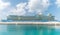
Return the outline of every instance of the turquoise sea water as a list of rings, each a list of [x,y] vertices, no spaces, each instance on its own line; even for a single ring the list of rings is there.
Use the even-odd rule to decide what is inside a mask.
[[[25,24],[26,25],[20,24],[22,25],[0,25],[0,35],[60,35],[60,29],[52,28],[52,26],[42,25],[31,25],[33,24],[29,25]],[[49,29],[49,27],[50,27],[50,28]]]

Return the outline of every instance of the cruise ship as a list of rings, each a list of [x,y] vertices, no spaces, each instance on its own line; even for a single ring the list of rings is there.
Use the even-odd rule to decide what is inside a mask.
[[[52,14],[46,15],[48,16],[41,14],[43,15],[38,15],[40,14],[33,16],[24,16],[12,15],[7,16],[7,19],[6,20],[2,20],[3,22],[7,21],[5,22],[11,22],[14,21],[12,22],[16,21],[14,22],[19,21],[43,21],[41,22],[53,21],[55,20],[54,16],[50,15]]]

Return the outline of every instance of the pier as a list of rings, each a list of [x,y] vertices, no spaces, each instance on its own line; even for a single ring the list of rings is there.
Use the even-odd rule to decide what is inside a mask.
[[[60,24],[60,22],[0,22],[0,24],[40,24],[47,25],[45,24],[50,25],[55,25],[59,26]]]

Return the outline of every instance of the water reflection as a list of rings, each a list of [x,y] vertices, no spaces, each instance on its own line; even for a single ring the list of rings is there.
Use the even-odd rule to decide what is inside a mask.
[[[15,32],[13,31],[18,32],[20,32],[17,34],[20,34],[23,35],[21,34],[26,35],[50,35],[52,33],[53,35],[53,29],[54,31],[53,27],[51,30],[48,26],[44,25],[8,25],[7,28],[9,32]]]

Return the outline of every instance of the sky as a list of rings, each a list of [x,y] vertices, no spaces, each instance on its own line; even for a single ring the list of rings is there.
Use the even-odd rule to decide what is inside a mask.
[[[37,14],[43,14],[48,15],[50,12],[54,17],[55,15],[55,20],[56,20],[60,21],[60,0],[0,0],[0,20],[5,19],[6,19],[8,15],[19,15],[23,16],[28,15],[29,16],[33,16]]]

